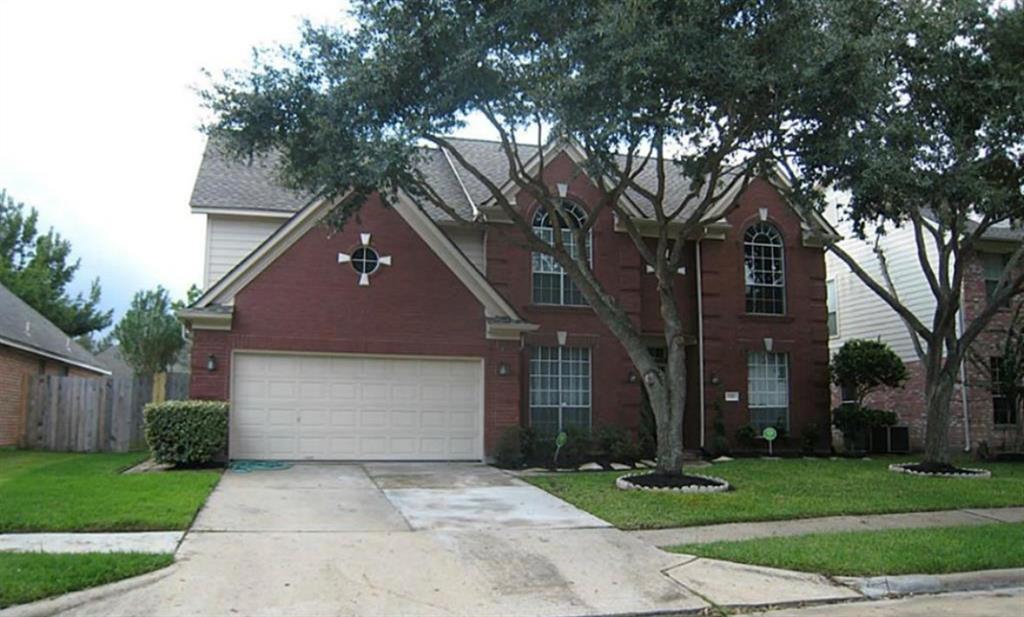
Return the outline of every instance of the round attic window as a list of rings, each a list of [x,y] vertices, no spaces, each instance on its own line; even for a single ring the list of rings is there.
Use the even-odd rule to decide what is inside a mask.
[[[363,246],[356,249],[352,254],[350,263],[355,271],[362,275],[368,275],[374,273],[379,267],[380,263],[380,259],[376,250],[368,246]]]

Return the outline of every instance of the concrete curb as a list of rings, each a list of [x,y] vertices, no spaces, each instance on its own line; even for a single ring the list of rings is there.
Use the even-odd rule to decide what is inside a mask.
[[[49,617],[75,608],[87,603],[117,595],[152,584],[171,575],[176,569],[177,561],[167,567],[131,578],[54,597],[25,604],[14,605],[0,610],[0,617]]]
[[[864,577],[835,577],[836,581],[859,592],[871,599],[894,596],[986,590],[1024,586],[1024,568],[1011,568],[936,575],[915,575]]]

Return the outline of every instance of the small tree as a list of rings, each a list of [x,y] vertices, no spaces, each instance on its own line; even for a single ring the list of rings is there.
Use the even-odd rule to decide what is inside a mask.
[[[865,398],[872,392],[883,387],[893,388],[902,387],[908,378],[908,373],[903,361],[885,342],[861,339],[853,339],[846,342],[833,357],[830,369],[832,382],[842,389],[844,400],[848,393],[853,395],[856,405],[863,406]]]
[[[181,325],[172,312],[172,304],[167,290],[159,286],[154,290],[136,292],[129,309],[114,330],[122,356],[138,375],[151,375],[166,371],[174,362],[185,343]]]

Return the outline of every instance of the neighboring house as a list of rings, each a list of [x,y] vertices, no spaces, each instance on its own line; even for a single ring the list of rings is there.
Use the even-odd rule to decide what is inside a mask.
[[[423,168],[451,206],[467,216],[488,216],[487,231],[462,229],[436,209],[419,210],[403,194],[388,208],[375,196],[336,234],[318,224],[331,205],[277,187],[272,158],[233,164],[208,144],[192,196],[192,211],[207,216],[204,296],[179,315],[193,331],[191,397],[231,400],[230,455],[234,458],[329,459],[479,459],[491,457],[504,430],[529,425],[544,439],[569,426],[614,425],[638,431],[643,389],[622,346],[596,316],[557,265],[525,248],[492,205],[482,184],[438,150],[424,150]],[[776,425],[797,437],[812,430],[826,449],[829,401],[824,255],[811,239],[814,226],[834,234],[822,217],[804,221],[765,180],[757,180],[741,195],[730,195],[715,207],[727,215],[689,243],[686,263],[679,275],[678,293],[686,324],[688,351],[688,404],[684,430],[686,448],[695,450],[711,442],[715,417],[721,412],[729,441],[740,427]],[[590,255],[596,276],[627,310],[655,350],[664,346],[654,278],[607,208],[591,230]],[[603,192],[581,169],[582,152],[571,143],[554,143],[545,154],[547,181],[565,197],[573,217],[586,218]],[[496,142],[454,139],[461,151],[501,185],[507,180],[506,160]],[[510,190],[542,236],[551,233],[545,215],[526,194]],[[682,198],[688,184],[676,175],[668,183],[672,195]]]
[[[907,365],[911,378],[903,388],[884,390],[869,397],[868,404],[896,411],[901,425],[909,426],[911,448],[923,448],[925,431],[924,372],[914,348],[911,336],[902,319],[839,260],[830,254],[827,258],[830,349],[835,353],[847,339],[876,339],[888,343]],[[1013,303],[1000,311],[972,346],[974,361],[965,362],[954,395],[950,432],[950,447],[967,450],[983,441],[996,448],[1012,442],[1017,425],[1022,420],[1020,410],[1012,410],[992,387],[990,372],[978,364],[996,362],[1015,306],[1023,300],[1018,296]],[[917,247],[912,226],[892,228],[876,239],[858,240],[847,221],[835,225],[844,236],[841,246],[877,281],[885,285],[878,250],[887,263],[893,286],[904,304],[926,324],[931,324],[936,303],[917,255]],[[988,304],[988,293],[994,286],[1009,257],[1024,239],[1024,230],[1004,225],[994,227],[986,232],[975,253],[969,256],[963,284],[962,314],[958,326],[968,322]],[[932,264],[938,263],[934,246],[929,246],[928,257]],[[834,388],[833,405],[842,401],[842,393]],[[830,221],[836,221],[835,210],[825,214]]]
[[[7,289],[0,284],[0,446],[16,445],[22,434],[22,409],[24,402],[24,377],[38,375],[67,375],[85,377],[96,377],[110,374],[108,370],[90,353],[52,323]]]
[[[112,373],[116,377],[131,377],[135,375],[134,370],[123,357],[120,351],[119,345],[113,345],[96,354],[96,358],[102,362]],[[168,370],[169,373],[189,373],[190,355],[187,345],[181,352],[173,364]]]

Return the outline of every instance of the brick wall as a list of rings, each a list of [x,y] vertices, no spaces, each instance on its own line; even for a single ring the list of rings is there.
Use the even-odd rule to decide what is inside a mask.
[[[823,249],[803,246],[800,219],[784,202],[776,190],[765,181],[755,181],[740,198],[738,205],[726,218],[731,227],[724,241],[704,241],[702,245],[706,394],[708,433],[715,413],[712,408],[716,401],[721,405],[727,438],[732,442],[736,429],[751,423],[748,403],[747,352],[765,350],[765,338],[772,338],[773,351],[787,353],[789,358],[789,432],[796,446],[803,431],[812,427],[818,432],[818,449],[825,449],[828,443],[829,401],[825,274]],[[742,238],[747,228],[759,220],[759,208],[768,208],[768,221],[777,227],[783,237],[786,286],[786,314],[778,316],[748,315],[745,309],[745,286]],[[739,392],[739,402],[724,402],[726,391]]]

